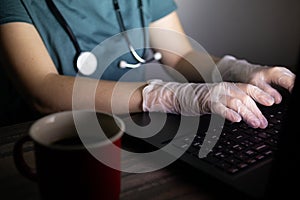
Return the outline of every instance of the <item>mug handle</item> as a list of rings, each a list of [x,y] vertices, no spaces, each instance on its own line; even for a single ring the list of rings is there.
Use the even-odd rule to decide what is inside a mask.
[[[19,172],[25,177],[33,181],[35,181],[37,180],[37,176],[36,169],[29,166],[25,160],[24,158],[23,145],[27,142],[33,141],[32,140],[29,135],[26,135],[15,143],[13,150],[13,154],[15,165]]]

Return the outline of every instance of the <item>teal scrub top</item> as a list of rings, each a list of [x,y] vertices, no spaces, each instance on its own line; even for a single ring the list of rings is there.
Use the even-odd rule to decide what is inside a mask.
[[[127,44],[120,34],[120,27],[118,23],[112,0],[52,0],[67,22],[75,36],[82,51],[90,51],[97,52],[98,66],[98,71],[90,77],[109,80],[119,80],[128,70],[132,70],[130,78],[135,79],[129,81],[139,81],[144,80],[144,68],[130,69],[122,69],[118,67],[119,62],[121,59],[131,63],[137,63],[130,53]],[[74,76],[77,74],[74,68],[74,60],[76,52],[74,45],[67,33],[59,23],[47,5],[45,0],[0,0],[1,10],[0,24],[15,21],[21,21],[31,23],[36,27],[42,38],[58,70],[61,74]],[[139,48],[138,52],[142,57],[144,44],[143,35],[141,30],[132,31],[133,29],[143,27],[137,0],[119,0],[120,9],[126,29],[132,32],[131,42],[134,48]],[[143,13],[146,28],[152,22],[168,14],[176,9],[176,3],[172,0],[143,0]],[[146,43],[145,47],[148,47],[148,43]]]
[[[124,39],[120,34],[120,28],[117,19],[112,0],[52,0],[69,25],[74,33],[82,51],[92,51],[97,53],[98,63],[98,70],[91,77],[99,79],[112,80],[118,80],[125,74],[130,71],[130,81],[139,81],[144,80],[144,71],[143,67],[136,69],[122,69],[117,66],[121,59],[131,63],[137,62],[131,55]],[[77,73],[74,68],[74,59],[76,52],[74,45],[67,34],[49,9],[45,0],[0,0],[0,25],[11,22],[23,22],[33,24],[38,31],[59,73],[76,77]],[[0,89],[1,93],[0,108],[0,126],[3,119],[9,121],[9,118],[23,118],[30,115],[31,111],[20,97],[11,84],[6,81],[7,77],[4,75],[0,65],[0,76],[1,82]],[[173,0],[143,0],[143,12],[146,27],[152,22],[159,19],[176,10],[177,6]],[[120,9],[126,29],[130,31],[142,26],[137,0],[119,0]],[[143,35],[141,31],[134,31],[132,35],[129,35],[132,43],[135,48],[144,48]],[[143,52],[142,50],[137,50],[141,57]],[[147,42],[146,47],[149,47]],[[120,55],[118,53],[125,53]]]

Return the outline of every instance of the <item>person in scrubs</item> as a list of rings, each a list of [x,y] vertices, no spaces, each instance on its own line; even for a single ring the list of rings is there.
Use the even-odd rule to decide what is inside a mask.
[[[211,113],[216,113],[233,122],[245,121],[250,126],[256,128],[265,128],[268,123],[256,104],[269,106],[280,103],[283,97],[272,85],[277,85],[292,92],[295,76],[288,68],[280,66],[264,66],[256,65],[229,55],[219,58],[211,56],[213,65],[203,63],[203,53],[194,48],[185,34],[176,11],[178,5],[172,0],[106,0],[68,1],[56,0],[0,0],[0,33],[1,99],[1,120],[4,125],[6,120],[17,122],[34,119],[47,114],[62,111],[76,109],[91,109],[91,97],[96,111],[116,114],[142,112],[161,112],[195,116]],[[182,75],[188,81],[168,81],[161,78],[147,80],[144,75],[148,63],[153,61],[157,62],[172,69]],[[93,89],[93,96],[76,94],[81,89],[75,90],[77,81],[82,85],[83,91]],[[140,30],[135,32],[126,34],[135,28]],[[213,81],[219,75],[221,81]],[[142,47],[152,47],[144,51]],[[125,54],[115,55],[117,51]],[[131,75],[123,79],[127,73]]]

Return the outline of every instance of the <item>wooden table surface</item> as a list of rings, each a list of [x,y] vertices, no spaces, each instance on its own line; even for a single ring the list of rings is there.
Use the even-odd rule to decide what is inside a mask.
[[[224,199],[226,196],[231,197],[231,192],[225,188],[216,185],[204,176],[198,173],[194,169],[189,167],[178,161],[165,168],[157,171],[139,174],[122,172],[120,200],[146,200],[150,199],[163,200],[180,200],[182,199],[187,200],[191,199],[210,200]],[[29,122],[10,126],[0,127],[0,200],[38,200],[38,193],[37,184],[20,175],[15,166],[11,155],[14,143],[16,141],[27,133],[32,122]],[[34,159],[32,150],[32,146],[28,145],[26,154],[26,159],[32,164],[34,163]]]

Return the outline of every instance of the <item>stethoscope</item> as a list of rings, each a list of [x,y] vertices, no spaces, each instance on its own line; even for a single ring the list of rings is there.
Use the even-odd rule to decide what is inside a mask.
[[[82,51],[76,38],[72,30],[53,2],[52,0],[46,0],[46,2],[51,11],[63,28],[70,38],[75,48],[76,52],[74,59],[74,68],[76,72],[79,72],[84,75],[88,76],[92,74],[96,71],[97,67],[97,58],[92,52],[88,51]],[[113,0],[114,9],[116,14],[119,26],[121,30],[121,34],[125,39],[132,56],[136,59],[137,63],[133,64],[127,63],[124,59],[119,62],[119,68],[135,68],[139,67],[143,64],[156,60],[156,61],[161,60],[162,56],[160,52],[155,52],[153,56],[149,59],[145,59],[138,55],[137,51],[133,47],[128,36],[123,20],[120,10],[118,0]],[[142,0],[138,0],[138,5],[140,12],[140,16],[143,28],[144,46],[146,45],[146,35],[143,8]]]

